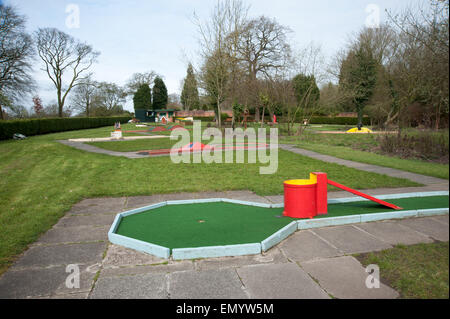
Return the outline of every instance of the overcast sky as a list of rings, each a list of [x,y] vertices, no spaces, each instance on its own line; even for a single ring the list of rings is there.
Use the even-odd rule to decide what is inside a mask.
[[[212,0],[72,0],[0,0],[1,2],[15,6],[19,13],[27,16],[27,29],[32,32],[41,27],[55,27],[79,39],[92,45],[94,49],[101,52],[97,63],[92,70],[96,80],[114,82],[122,86],[133,73],[153,70],[162,75],[168,89],[169,93],[181,93],[180,82],[185,76],[188,61],[197,62],[198,46],[196,28],[192,22],[193,12],[205,20],[217,2]],[[246,0],[246,4],[250,5],[249,17],[265,15],[276,19],[280,23],[293,29],[292,41],[295,46],[300,47],[312,41],[321,45],[324,55],[330,57],[344,46],[350,34],[362,28],[367,21],[372,21],[375,13],[373,4],[379,10],[381,23],[385,20],[385,9],[399,11],[409,5],[418,2],[414,0],[383,0],[379,1],[349,0],[330,1],[322,0],[297,1],[293,0]],[[45,104],[56,100],[56,92],[45,72],[40,70],[41,62],[36,59],[35,68],[35,78],[39,87],[37,92],[43,100]],[[133,109],[131,101],[127,101],[125,108],[129,110]],[[79,26],[76,22],[76,10],[79,10]]]

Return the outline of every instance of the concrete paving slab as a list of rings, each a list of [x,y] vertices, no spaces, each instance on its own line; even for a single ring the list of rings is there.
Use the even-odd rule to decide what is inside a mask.
[[[69,212],[73,214],[80,213],[85,213],[89,214],[94,213],[100,213],[115,214],[122,211],[122,210],[125,205],[126,197],[103,197],[101,198],[93,198],[85,199],[78,203],[73,206]]]
[[[218,270],[195,271],[177,272],[169,274],[169,295],[171,299],[242,299],[247,298],[238,275],[234,269],[222,269]]]
[[[339,257],[331,258],[320,260],[310,261],[301,263],[302,268],[318,281],[321,287],[325,289],[328,293],[337,298],[346,299],[387,299],[398,298],[399,294],[391,288],[381,283],[379,288],[367,288],[365,283],[368,276],[369,275],[358,261],[353,256],[343,256]]]
[[[319,258],[332,257],[341,255],[344,253],[333,247],[324,241],[319,237],[309,230],[304,231],[299,231],[294,234],[281,243],[279,247],[290,260],[295,261],[304,261]]]
[[[433,219],[438,221],[439,222],[443,223],[447,225],[449,225],[449,215],[447,214],[448,215],[434,216]]]
[[[61,294],[52,295],[48,297],[44,298],[47,299],[87,299],[89,295],[89,292],[81,292],[79,293]]]
[[[102,260],[102,256],[107,244],[104,242],[95,242],[93,243],[69,244],[42,246],[34,246],[27,250],[22,257],[20,257],[13,267],[16,269],[43,267],[59,265],[78,264],[93,264]]]
[[[106,241],[108,238],[107,234],[110,226],[91,227],[93,226],[79,226],[77,227],[60,227],[52,228],[39,238],[36,244],[61,243],[70,243],[92,241],[97,241],[101,240]]]
[[[103,260],[103,267],[107,268],[110,267],[135,266],[140,265],[144,265],[159,264],[168,261],[165,259],[161,258],[148,254],[131,249],[119,245],[109,244],[107,252],[105,257]]]
[[[237,271],[250,297],[258,299],[325,299],[329,298],[326,292],[322,289],[295,263],[284,263],[280,264],[254,265],[238,268]]]
[[[431,218],[414,218],[402,220],[398,221],[399,224],[403,225],[420,232],[433,238],[437,240],[444,241],[449,241],[449,226],[432,219],[436,217]]]
[[[75,215],[69,214],[59,220],[57,224],[54,225],[54,228],[59,227],[66,227],[87,226],[111,226],[115,218],[116,214],[105,214],[79,215]]]
[[[264,196],[264,198],[268,200],[270,202],[275,204],[284,203],[284,195],[272,195],[268,196]]]
[[[0,277],[0,299],[8,298],[25,298],[51,295],[66,279],[69,274],[65,272],[65,266],[59,266],[59,267],[31,269],[16,271],[9,270]]]
[[[430,238],[413,230],[409,228],[404,227],[396,222],[392,222],[382,221],[384,222],[379,222],[363,223],[354,226],[359,228],[369,233],[383,241],[388,243],[392,245],[402,244],[409,245],[420,243],[429,243],[433,241]]]
[[[130,276],[112,277],[103,277],[98,279],[92,292],[89,297],[92,299],[163,299],[167,298],[166,283],[166,274],[147,274]]]
[[[284,263],[288,261],[277,247],[274,248],[262,254],[255,255],[239,256],[228,257],[210,258],[205,259],[195,260],[195,266],[197,270],[221,269],[224,268],[239,267],[247,265],[257,264],[274,263]]]
[[[100,277],[107,277],[118,276],[131,275],[157,273],[170,273],[182,271],[194,271],[194,263],[190,260],[184,260],[182,261],[166,261],[165,263],[149,265],[129,266],[110,266],[101,270]]]
[[[346,253],[358,253],[381,250],[391,248],[392,246],[373,237],[350,225],[343,225],[345,226],[326,227],[324,228],[314,229],[313,233],[314,233],[320,236],[340,250]]]

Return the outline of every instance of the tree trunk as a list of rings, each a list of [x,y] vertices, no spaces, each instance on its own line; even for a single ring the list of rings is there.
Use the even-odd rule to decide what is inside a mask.
[[[258,121],[260,120],[260,116],[259,112],[260,114],[259,110],[259,106],[255,106],[255,120]]]
[[[61,92],[59,89],[57,93],[58,99],[58,116],[62,118],[63,116],[63,111],[62,113],[63,107],[63,106],[61,98]]]
[[[220,105],[220,101],[221,100],[217,99],[217,123],[219,128],[221,128],[221,114]]]
[[[439,130],[440,122],[440,114],[441,110],[440,103],[437,109],[436,116],[435,126],[435,130],[437,131]]]
[[[4,120],[4,115],[3,110],[1,104],[0,107],[0,119],[3,120]]]
[[[262,128],[264,124],[264,119],[265,107],[264,105],[262,111],[261,124],[261,128]]]
[[[363,125],[363,109],[360,105],[358,108],[357,106],[358,120],[358,128],[362,127]]]

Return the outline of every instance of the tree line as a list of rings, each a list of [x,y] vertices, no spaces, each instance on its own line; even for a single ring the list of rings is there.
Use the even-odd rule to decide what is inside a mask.
[[[361,126],[363,116],[370,116],[374,125],[386,128],[407,125],[421,125],[438,129],[443,126],[448,127],[449,100],[448,96],[449,20],[449,0],[431,0],[428,7],[408,8],[398,14],[387,10],[387,21],[376,27],[365,27],[355,34],[340,52],[329,63],[325,62],[319,46],[312,43],[296,50],[288,40],[291,30],[274,19],[264,16],[248,18],[249,8],[240,0],[218,1],[206,21],[194,16],[200,43],[199,63],[195,73],[191,62],[184,80],[181,101],[185,109],[206,108],[215,109],[217,125],[221,124],[219,115],[223,108],[237,110],[232,122],[235,122],[246,108],[254,117],[255,121],[263,123],[265,115],[281,114],[290,134],[295,122],[306,122],[314,115],[326,115],[344,112],[357,112]],[[302,127],[296,133],[301,133]]]
[[[343,112],[357,112],[360,125],[364,116],[369,116],[373,124],[384,128],[420,125],[437,129],[448,126],[449,100],[448,95],[449,79],[449,0],[429,0],[428,6],[408,8],[401,12],[387,11],[387,21],[376,27],[364,27],[356,33],[331,61],[325,61],[319,45],[312,43],[299,48],[290,42],[291,29],[268,16],[250,17],[250,8],[241,0],[219,0],[206,20],[194,15],[193,20],[196,26],[199,44],[198,61],[189,63],[180,96],[168,95],[162,76],[153,71],[134,74],[123,88],[113,83],[94,81],[91,69],[100,54],[89,45],[55,28],[40,28],[31,35],[25,32],[25,19],[10,6],[0,5],[0,117],[5,119],[5,114],[21,113],[17,103],[24,95],[34,92],[36,86],[31,76],[33,61],[37,57],[55,88],[56,102],[44,107],[36,95],[33,99],[35,114],[68,116],[74,111],[84,115],[110,115],[123,112],[122,106],[127,96],[132,96],[135,109],[158,109],[181,103],[184,109],[211,109],[215,111],[217,124],[221,125],[221,114],[223,109],[233,110],[232,125],[238,123],[245,111],[262,124],[267,116],[277,115],[287,127],[289,134],[301,133],[303,126],[294,131],[294,123],[306,123],[314,115],[328,115]]]
[[[144,102],[156,108],[165,108],[168,102],[167,90],[161,76],[152,71],[133,74],[124,87],[111,82],[97,81],[93,79],[92,66],[96,62],[100,52],[94,50],[92,46],[77,39],[62,31],[55,28],[40,28],[32,34],[28,34],[25,29],[26,18],[18,13],[13,7],[0,4],[0,120],[7,117],[23,118],[32,116],[43,117],[67,117],[75,114],[83,116],[108,116],[129,113],[123,110],[123,106],[128,96],[133,96],[135,101],[135,107],[140,109],[139,102],[140,98],[136,96],[143,86],[153,85],[153,96],[150,92],[149,100]],[[40,60],[42,67],[42,71],[46,73],[54,87],[57,101],[43,107],[41,98],[37,95],[32,96],[32,106],[31,111],[19,103],[36,90],[36,84],[31,75],[33,70],[32,66],[35,60]]]

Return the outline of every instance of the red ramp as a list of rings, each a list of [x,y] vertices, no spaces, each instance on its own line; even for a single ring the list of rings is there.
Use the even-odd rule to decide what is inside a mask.
[[[396,210],[401,210],[402,208],[393,204],[384,201],[376,198],[369,195],[350,188],[329,179],[326,181],[331,185],[337,187],[346,191],[370,200],[380,204]]]

